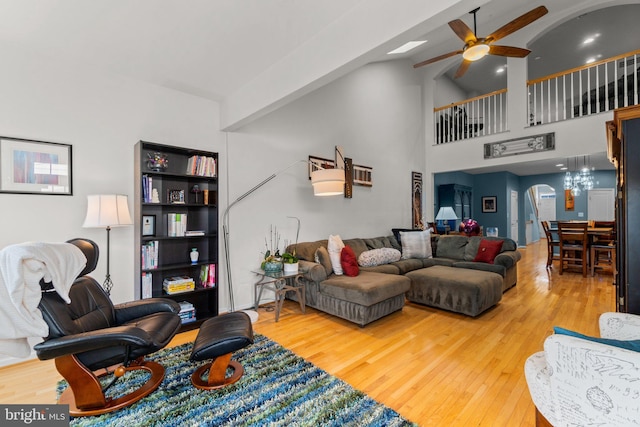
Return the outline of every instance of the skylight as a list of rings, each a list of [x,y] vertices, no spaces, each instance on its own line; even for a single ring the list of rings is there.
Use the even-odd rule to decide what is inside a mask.
[[[401,46],[396,49],[389,52],[386,54],[398,54],[405,53],[427,42],[427,40],[423,40],[421,41],[412,41],[408,42]]]

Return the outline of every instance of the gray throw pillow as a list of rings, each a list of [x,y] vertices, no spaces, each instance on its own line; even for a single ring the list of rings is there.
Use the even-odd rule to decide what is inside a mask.
[[[315,261],[323,266],[326,272],[327,277],[333,273],[333,269],[328,251],[324,246],[319,246],[316,250],[314,255]]]
[[[416,258],[421,259],[428,258],[432,258],[432,254],[430,230],[425,230],[423,231],[400,232],[402,249],[402,259],[407,259]]]

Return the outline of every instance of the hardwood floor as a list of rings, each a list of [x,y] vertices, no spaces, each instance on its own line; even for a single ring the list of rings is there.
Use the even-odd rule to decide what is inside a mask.
[[[269,337],[325,370],[337,376],[413,421],[425,426],[534,426],[534,407],[529,395],[522,367],[528,356],[542,349],[544,339],[552,333],[552,326],[558,325],[587,334],[598,335],[598,318],[601,313],[615,310],[615,291],[610,273],[584,278],[578,273],[558,274],[557,262],[551,272],[546,271],[546,241],[520,249],[523,257],[518,266],[518,284],[504,294],[502,300],[497,306],[475,318],[409,303],[402,310],[362,328],[345,321],[309,308],[304,316],[295,302],[286,301],[278,323],[274,322],[274,312],[260,307],[260,319],[254,326],[255,332]],[[55,401],[55,385],[59,378],[52,362],[34,360],[0,369],[0,403],[51,403]],[[194,340],[196,330],[177,335],[171,344],[176,345]]]

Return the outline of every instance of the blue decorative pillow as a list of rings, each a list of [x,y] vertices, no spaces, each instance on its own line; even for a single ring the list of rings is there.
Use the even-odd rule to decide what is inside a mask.
[[[633,351],[640,352],[640,340],[621,340],[593,337],[585,335],[569,330],[559,327],[554,327],[554,334],[560,334],[570,336],[617,347]]]

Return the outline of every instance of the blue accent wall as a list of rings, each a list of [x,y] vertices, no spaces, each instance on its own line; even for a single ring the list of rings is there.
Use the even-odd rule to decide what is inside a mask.
[[[459,184],[473,187],[473,217],[484,227],[498,227],[500,236],[510,236],[510,194],[512,190],[518,191],[518,244],[524,246],[526,242],[526,221],[530,219],[534,212],[531,199],[528,195],[529,188],[536,185],[545,184],[553,188],[556,192],[556,219],[561,220],[579,220],[588,218],[587,205],[587,193],[585,192],[574,198],[575,206],[574,211],[565,211],[564,206],[564,189],[563,185],[565,173],[544,174],[525,176],[519,176],[506,172],[502,172],[473,175],[462,172],[434,174],[434,208],[436,212],[438,206],[437,195],[437,186],[445,184]],[[616,188],[616,182],[615,171],[594,171],[594,188]],[[486,196],[495,196],[497,200],[497,213],[482,213],[482,198]],[[540,233],[537,222],[533,227],[534,241]],[[584,213],[583,217],[578,216],[580,212]]]

